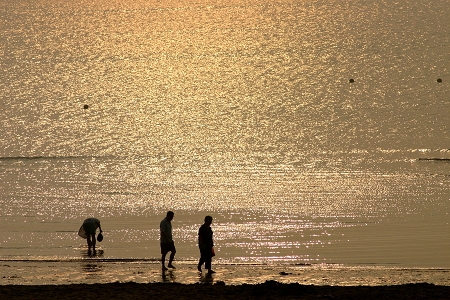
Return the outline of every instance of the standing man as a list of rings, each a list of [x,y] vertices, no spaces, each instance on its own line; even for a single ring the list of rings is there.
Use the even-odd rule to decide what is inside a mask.
[[[171,222],[174,217],[174,212],[168,211],[166,216],[160,223],[160,242],[161,250],[162,258],[161,256],[162,268],[163,271],[169,270],[165,266],[165,259],[168,252],[171,252],[168,265],[169,268],[176,269],[172,264],[176,251],[172,237],[172,226]]]
[[[200,227],[198,235],[198,243],[200,251],[201,256],[198,265],[198,272],[202,272],[201,268],[204,263],[207,270],[209,275],[215,273],[211,268],[211,263],[213,255],[213,246],[214,248],[213,239],[213,232],[211,226],[213,218],[210,216],[206,216],[204,220],[204,224]]]

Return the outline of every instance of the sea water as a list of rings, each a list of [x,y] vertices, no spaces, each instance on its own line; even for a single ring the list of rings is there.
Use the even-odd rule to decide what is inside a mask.
[[[98,246],[103,260],[148,262],[159,261],[159,224],[168,210],[174,210],[174,238],[179,262],[193,262],[198,258],[197,233],[205,215],[212,215],[216,255],[215,263],[265,265],[271,264],[423,267],[428,268],[450,268],[449,116],[450,112],[450,7],[447,1],[316,0],[138,1],[24,1],[1,1],[0,160],[0,258],[4,261],[75,261],[86,258],[86,242],[76,234],[85,217],[100,218],[105,238]]]

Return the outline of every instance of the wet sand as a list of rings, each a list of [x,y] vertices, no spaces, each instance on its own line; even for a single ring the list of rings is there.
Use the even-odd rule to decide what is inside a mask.
[[[4,299],[125,299],[196,299],[200,298],[207,299],[370,299],[447,299],[450,292],[450,286],[436,286],[428,283],[391,286],[345,286],[325,286],[303,285],[296,283],[284,284],[273,281],[268,281],[262,284],[248,285],[248,284],[228,286],[221,282],[212,284],[153,283],[149,284],[127,283],[92,284],[50,285],[31,286],[27,285],[12,285],[0,286],[0,293]]]
[[[65,261],[57,260],[17,261],[5,260],[0,262],[0,285],[52,285],[121,283],[132,282],[145,284],[150,283],[175,283],[189,285],[199,283],[215,284],[222,281],[227,285],[260,284],[269,281],[274,281],[286,284],[297,283],[304,285],[359,286],[384,286],[426,283],[446,286],[450,285],[450,269],[422,268],[406,268],[379,266],[310,265],[299,266],[295,265],[213,265],[216,273],[210,277],[198,272],[194,262],[176,262],[177,269],[162,273],[159,262],[151,261],[143,261],[104,259],[81,259]]]
[[[176,283],[189,285],[199,283],[215,284],[222,281],[227,285],[260,284],[269,281],[274,281],[285,284],[296,283],[304,285],[357,286],[383,286],[427,283],[439,286],[450,286],[450,269],[420,268],[406,268],[378,266],[312,265],[237,265],[217,264],[213,265],[216,273],[209,277],[198,272],[194,262],[176,262],[177,269],[162,273],[159,262],[153,261],[143,261],[104,259],[81,259],[65,261],[58,260],[14,261],[5,260],[0,262],[0,285],[51,285],[123,283],[130,282],[147,284],[152,283]]]
[[[265,266],[245,265],[214,265],[216,273],[210,276],[196,271],[195,264],[187,262],[178,262],[177,269],[162,273],[159,263],[107,260],[50,261],[2,261],[0,267],[0,293],[2,299],[119,299],[196,299],[200,297],[207,299],[423,299],[447,299],[450,294],[450,269],[412,269],[389,267],[356,267],[325,265],[298,266],[286,265]]]

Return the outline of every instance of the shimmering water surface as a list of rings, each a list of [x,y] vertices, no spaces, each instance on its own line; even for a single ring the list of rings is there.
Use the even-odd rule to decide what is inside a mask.
[[[8,1],[1,1],[0,160],[0,255],[2,260],[69,260],[83,257],[86,245],[75,233],[86,216],[100,217],[106,238],[101,244],[103,259],[155,261],[159,258],[159,223],[167,210],[175,210],[174,235],[180,262],[197,259],[196,233],[205,215],[212,214],[217,256],[215,262],[263,264],[331,264],[450,268],[450,235],[450,149],[449,121],[450,7],[447,1],[340,1],[242,1],[134,1]]]

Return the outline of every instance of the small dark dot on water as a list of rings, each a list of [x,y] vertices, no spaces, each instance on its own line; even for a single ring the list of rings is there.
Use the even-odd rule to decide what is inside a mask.
[[[349,83],[354,83],[354,79],[349,79]]]
[[[443,79],[439,78],[438,77],[437,82],[441,83],[443,81],[441,80]]]
[[[85,104],[83,108],[86,109],[90,108],[89,107],[89,105]]]

